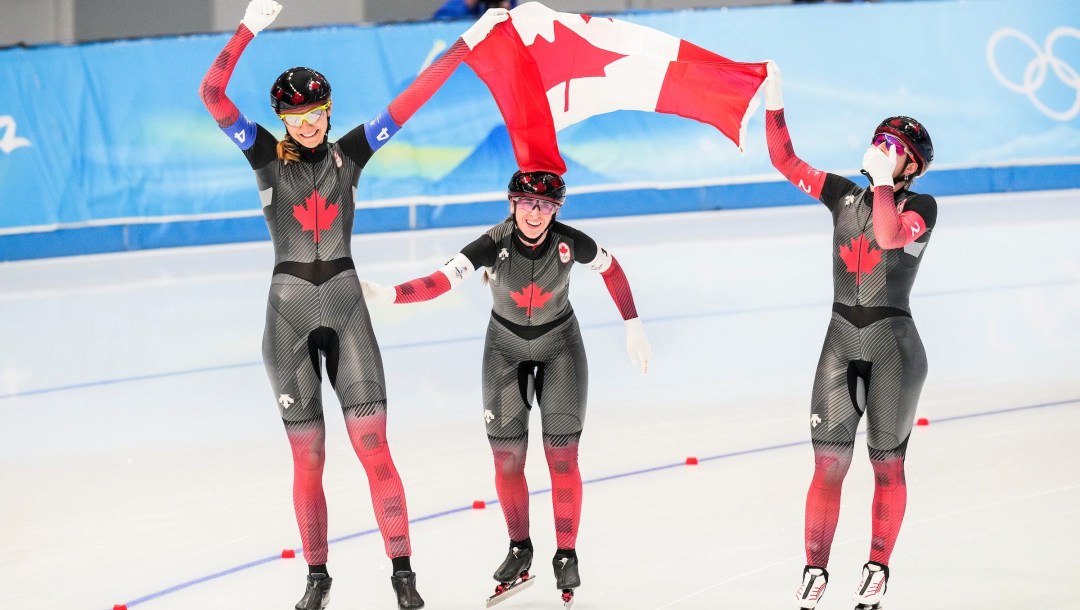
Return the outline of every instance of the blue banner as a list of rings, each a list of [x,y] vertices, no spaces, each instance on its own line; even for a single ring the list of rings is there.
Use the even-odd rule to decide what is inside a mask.
[[[661,30],[739,61],[776,60],[782,69],[787,116],[797,154],[818,169],[855,175],[871,131],[884,116],[913,115],[930,129],[937,153],[933,168],[916,188],[935,194],[1080,187],[1080,4],[1072,0],[986,0],[979,2],[921,2],[784,6],[626,14],[619,17]],[[0,80],[10,87],[0,102],[0,260],[159,247],[267,239],[254,179],[242,154],[218,128],[198,98],[199,83],[230,34],[0,50]],[[570,189],[567,218],[811,203],[785,183],[769,162],[760,109],[750,120],[745,154],[710,126],[668,115],[621,112],[592,118],[559,133]],[[489,91],[464,65],[370,162],[359,184],[357,232],[494,223],[505,213],[501,193],[515,166],[507,133]],[[461,22],[365,26],[262,32],[242,55],[227,92],[243,113],[281,137],[285,130],[268,105],[268,88],[280,71],[297,64],[314,67],[329,77],[335,94],[332,138],[375,116],[470,24]]]

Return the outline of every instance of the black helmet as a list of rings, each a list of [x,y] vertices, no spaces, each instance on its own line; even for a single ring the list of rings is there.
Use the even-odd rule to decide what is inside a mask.
[[[566,196],[566,186],[561,176],[547,171],[539,171],[523,172],[519,170],[514,173],[508,185],[508,196],[523,196],[540,198],[555,202],[560,205],[564,203]]]
[[[875,129],[874,136],[880,133],[886,133],[891,134],[901,139],[913,155],[919,166],[918,176],[923,175],[933,161],[934,155],[934,148],[929,134],[925,127],[915,119],[905,116],[895,116],[886,119]]]
[[[276,114],[281,114],[294,109],[324,102],[330,99],[331,89],[329,82],[321,73],[306,67],[294,67],[282,73],[275,81],[270,91],[270,103]]]

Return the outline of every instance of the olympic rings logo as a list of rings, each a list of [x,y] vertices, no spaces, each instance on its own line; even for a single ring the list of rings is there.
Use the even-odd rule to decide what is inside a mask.
[[[1054,44],[1063,37],[1071,37],[1080,40],[1080,30],[1069,27],[1060,27],[1053,30],[1048,36],[1042,48],[1038,47],[1033,40],[1021,31],[1011,28],[1003,28],[996,31],[989,39],[986,49],[987,61],[992,72],[999,82],[1011,91],[1027,95],[1032,104],[1046,116],[1061,121],[1068,121],[1080,114],[1080,75],[1077,70],[1058,57],[1054,55]],[[1035,55],[1024,70],[1022,83],[1015,83],[1002,74],[995,58],[998,43],[1007,38],[1015,38],[1029,47]],[[1067,86],[1076,90],[1076,97],[1071,107],[1063,112],[1051,109],[1039,99],[1037,94],[1046,82],[1049,70]]]

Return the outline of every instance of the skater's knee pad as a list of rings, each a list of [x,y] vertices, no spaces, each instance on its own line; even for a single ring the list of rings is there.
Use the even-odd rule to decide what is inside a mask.
[[[906,484],[904,469],[904,464],[907,442],[907,438],[897,448],[889,450],[876,450],[871,448],[869,452],[872,466],[875,474],[875,482],[877,487],[883,489],[892,489]]]
[[[549,467],[553,474],[566,474],[576,471],[578,466],[578,443],[579,435],[550,436],[544,435],[545,454]]]
[[[312,471],[321,471],[325,462],[325,431],[323,423],[321,419],[298,423],[286,422],[286,431],[293,457],[294,467],[299,470]]]
[[[851,464],[853,447],[845,444],[819,443],[814,443],[815,469],[813,480],[814,485],[821,488],[832,488],[842,484]]]
[[[346,427],[355,452],[362,461],[369,457],[388,451],[386,439],[386,420],[385,411],[378,411],[371,415],[359,417],[350,414],[346,416]],[[359,408],[368,408],[360,404]]]
[[[527,437],[521,436],[512,438],[502,438],[488,437],[491,445],[497,475],[518,475],[524,472],[527,444]]]
[[[315,471],[321,472],[324,466],[325,460],[325,450],[322,444],[306,443],[293,443],[292,448],[294,467],[299,470],[316,472]]]

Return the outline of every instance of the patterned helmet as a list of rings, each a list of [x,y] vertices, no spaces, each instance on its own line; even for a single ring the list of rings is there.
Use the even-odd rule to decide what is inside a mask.
[[[321,73],[306,67],[294,67],[282,73],[276,80],[270,90],[270,103],[276,114],[282,114],[295,109],[322,103],[330,99],[331,89],[329,82]]]
[[[519,170],[514,173],[508,185],[508,197],[521,196],[534,197],[551,201],[561,205],[566,200],[566,186],[561,176],[550,172],[542,171],[523,172]]]
[[[895,116],[886,119],[875,129],[874,136],[880,133],[888,133],[899,138],[911,152],[919,166],[918,176],[924,175],[934,158],[934,148],[929,134],[925,127],[915,119],[905,116]]]

